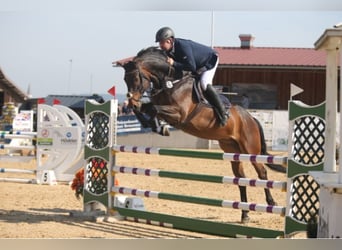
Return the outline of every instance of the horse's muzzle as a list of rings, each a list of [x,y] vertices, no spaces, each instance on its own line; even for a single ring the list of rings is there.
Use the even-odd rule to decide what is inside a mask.
[[[135,99],[133,94],[130,92],[129,91],[126,95],[127,99],[128,97],[129,102],[129,106],[133,108],[135,110],[139,111],[141,107],[141,104],[140,99]]]

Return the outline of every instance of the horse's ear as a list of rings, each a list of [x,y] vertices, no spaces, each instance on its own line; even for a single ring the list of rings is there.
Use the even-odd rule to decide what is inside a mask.
[[[123,67],[123,63],[119,61],[115,62],[113,62],[113,67]]]
[[[134,61],[127,61],[121,65],[125,70],[133,70],[137,68],[136,66],[136,62]]]
[[[128,62],[126,61],[117,61],[113,63],[113,66],[124,67],[124,65]]]
[[[113,66],[116,66],[125,67],[126,64],[131,62],[133,59],[133,57],[131,57],[129,58],[124,59],[117,61],[113,62]]]
[[[125,61],[122,60],[120,61],[113,62],[113,67],[123,67],[126,71],[126,69],[130,69],[130,68],[134,67],[135,63],[134,62],[130,60],[130,61],[125,60]]]

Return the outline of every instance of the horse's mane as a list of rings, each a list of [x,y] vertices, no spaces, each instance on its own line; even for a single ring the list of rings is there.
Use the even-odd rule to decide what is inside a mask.
[[[136,57],[140,57],[151,56],[161,57],[165,58],[166,56],[166,54],[164,50],[160,49],[161,48],[154,46],[152,46],[141,50],[138,52]]]
[[[159,48],[159,47],[152,46],[147,48],[146,48],[139,51],[133,60],[134,61],[138,63],[142,63],[145,65],[149,65],[147,66],[151,69],[157,70],[155,72],[159,71],[163,71],[164,73],[169,71],[170,66],[166,59],[167,55],[165,51]]]

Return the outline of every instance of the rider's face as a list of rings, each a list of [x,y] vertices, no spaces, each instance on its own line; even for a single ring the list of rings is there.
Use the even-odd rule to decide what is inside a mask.
[[[168,39],[166,39],[159,42],[159,44],[160,48],[166,51],[168,51],[172,49],[173,44],[173,40],[170,38]]]

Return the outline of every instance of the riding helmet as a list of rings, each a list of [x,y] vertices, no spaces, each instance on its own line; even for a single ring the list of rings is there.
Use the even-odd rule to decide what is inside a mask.
[[[169,38],[174,38],[175,36],[174,32],[171,28],[167,27],[162,27],[164,28],[161,28],[157,31],[156,36],[155,42],[159,42]]]

